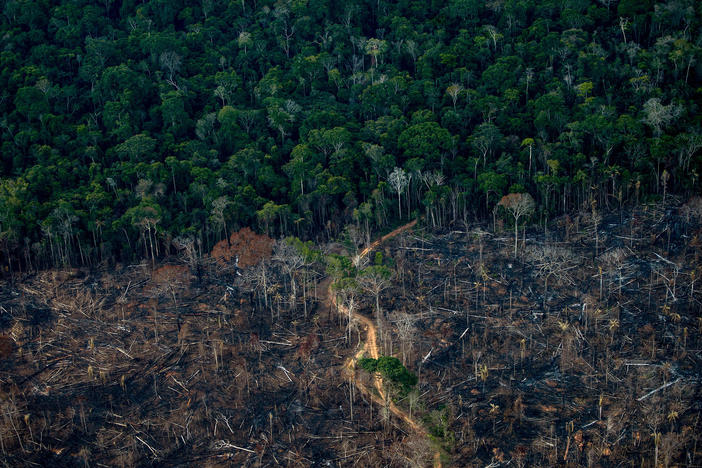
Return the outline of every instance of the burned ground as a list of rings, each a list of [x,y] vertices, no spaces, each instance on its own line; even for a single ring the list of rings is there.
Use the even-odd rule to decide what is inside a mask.
[[[316,263],[295,271],[298,295],[294,300],[288,273],[280,265],[286,258],[270,258],[270,252],[253,268],[226,268],[216,261],[167,264],[153,270],[146,264],[115,267],[108,272],[75,270],[37,273],[12,287],[4,285],[0,299],[3,326],[0,337],[0,387],[3,397],[0,435],[2,459],[9,466],[35,465],[186,466],[346,465],[355,462],[374,465],[388,459],[384,449],[405,436],[389,419],[381,420],[342,374],[344,362],[358,342],[348,342],[338,316],[328,305],[322,264]]]
[[[383,261],[394,271],[390,287],[380,294],[382,314],[378,346],[383,354],[395,356],[420,377],[417,387],[395,403],[427,428],[428,438],[413,432],[358,390],[370,377],[359,369],[353,382],[342,370],[365,336],[356,322],[347,335],[345,317],[328,308],[324,267],[315,261],[286,271],[279,255],[240,270],[204,260],[168,263],[153,271],[148,265],[117,266],[107,271],[40,272],[0,291],[0,390],[3,396],[0,426],[1,457],[6,465],[213,466],[353,466],[425,466],[432,463],[432,454],[439,446],[445,466],[612,466],[628,460],[642,466],[701,464],[698,446],[702,325],[699,287],[700,226],[675,210],[661,211],[651,208],[609,215],[595,226],[588,213],[520,235],[518,256],[514,259],[512,229],[474,226],[436,233],[417,228],[379,246]],[[376,320],[374,298],[358,291],[356,311]],[[293,298],[292,277],[298,284]]]
[[[608,216],[598,227],[597,237],[587,214],[544,230],[527,231],[519,241],[520,251],[514,259],[510,231],[496,232],[485,227],[434,234],[418,231],[386,246],[386,255],[393,258],[397,267],[395,287],[385,308],[397,312],[388,316],[390,321],[413,319],[411,342],[396,330],[383,338],[387,351],[400,356],[405,348],[408,368],[421,370],[420,391],[426,411],[444,410],[447,419],[441,423],[442,442],[457,465],[498,466],[511,462],[520,466],[593,465],[612,466],[627,460],[642,466],[702,463],[697,445],[699,431],[702,325],[699,287],[699,225],[686,223],[675,211],[661,212],[651,208]]]

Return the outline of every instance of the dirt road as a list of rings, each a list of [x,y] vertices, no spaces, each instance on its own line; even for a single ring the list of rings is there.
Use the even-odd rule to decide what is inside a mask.
[[[372,358],[376,359],[380,356],[377,344],[377,329],[372,320],[363,314],[355,313],[352,317],[361,323],[366,328],[366,340],[356,354],[347,360],[344,367],[349,377],[353,379],[358,389],[377,404],[388,408],[390,412],[403,421],[414,431],[425,437],[429,437],[426,429],[415,421],[404,411],[396,406],[385,393],[382,377],[377,374],[373,377],[373,383],[378,395],[374,393],[357,378],[355,371],[356,362],[367,353]],[[366,256],[384,242],[410,229],[416,225],[415,220],[398,228],[376,240],[360,252],[359,257],[362,258]],[[331,289],[331,284],[327,290],[330,306],[337,310],[341,314],[345,316],[349,313],[345,306],[337,304],[336,298]],[[434,456],[434,468],[441,468],[440,454],[437,450]]]

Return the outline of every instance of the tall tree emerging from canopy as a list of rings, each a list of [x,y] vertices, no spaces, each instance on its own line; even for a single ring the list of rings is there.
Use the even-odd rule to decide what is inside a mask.
[[[404,169],[399,168],[395,167],[392,173],[388,177],[388,181],[393,191],[397,193],[398,199],[398,216],[402,219],[401,200],[401,193],[405,190],[409,183],[409,179]]]
[[[458,99],[459,96],[463,90],[463,86],[459,84],[455,83],[452,83],[451,85],[447,87],[446,92],[451,98],[453,105],[454,111],[456,111],[456,103]]]
[[[681,108],[673,103],[666,105],[663,104],[659,98],[650,98],[644,105],[643,109],[645,114],[644,120],[653,130],[656,137],[660,137],[664,128],[674,121],[681,114]]]
[[[451,146],[452,142],[451,136],[447,130],[441,127],[438,123],[431,121],[425,121],[411,126],[402,132],[398,138],[398,146],[404,150],[405,156],[409,159],[416,157],[421,166],[420,169],[434,169],[441,167],[441,157],[448,151]],[[428,112],[419,114],[423,115],[431,113]]]

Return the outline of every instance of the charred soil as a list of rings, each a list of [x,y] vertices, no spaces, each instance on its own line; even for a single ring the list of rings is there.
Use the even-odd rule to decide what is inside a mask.
[[[277,244],[237,269],[228,262],[186,258],[153,269],[147,264],[114,267],[107,271],[68,270],[38,273],[0,289],[0,455],[7,466],[101,464],[112,466],[431,466],[439,449],[445,466],[611,466],[633,461],[637,466],[699,466],[702,462],[699,445],[702,323],[700,286],[701,225],[681,210],[650,207],[594,219],[586,212],[547,227],[520,233],[516,258],[512,227],[474,226],[436,233],[417,226],[372,247],[394,275],[379,297],[379,318],[374,297],[359,291],[355,297],[356,320],[348,325],[342,307],[327,294],[331,283],[321,262],[301,260]],[[353,365],[364,353],[368,357],[393,356],[418,377],[416,388],[403,393]]]

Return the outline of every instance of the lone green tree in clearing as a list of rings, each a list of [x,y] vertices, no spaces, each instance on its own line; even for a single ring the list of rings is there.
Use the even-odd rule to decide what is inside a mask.
[[[535,208],[535,203],[531,195],[527,193],[512,193],[502,197],[498,205],[505,209],[514,218],[514,256],[517,257],[518,230],[519,220],[522,216],[527,216],[533,213]]]
[[[418,383],[418,378],[414,373],[410,371],[396,358],[392,356],[379,356],[379,359],[367,358],[359,359],[358,363],[361,368],[371,373],[378,372],[383,376],[391,390],[397,391],[399,397],[404,398],[413,388]]]

